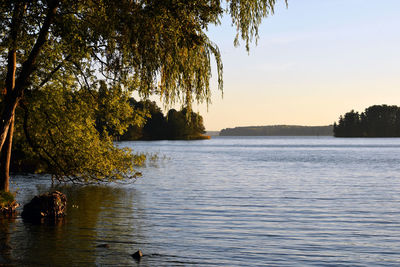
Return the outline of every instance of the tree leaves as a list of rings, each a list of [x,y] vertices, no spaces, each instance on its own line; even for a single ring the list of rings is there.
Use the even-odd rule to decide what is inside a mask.
[[[118,88],[110,89],[103,88],[96,91],[81,90],[72,92],[67,88],[61,88],[57,85],[47,86],[26,100],[26,115],[25,120],[27,131],[26,135],[16,134],[16,143],[21,144],[15,148],[22,150],[25,157],[46,162],[48,166],[45,170],[61,181],[68,181],[89,183],[90,182],[105,182],[136,177],[137,173],[133,168],[133,164],[141,164],[145,158],[140,155],[135,155],[128,149],[115,147],[109,131],[117,133],[123,132],[131,124],[142,124],[143,118],[132,120],[133,111],[129,104],[123,105],[124,101],[127,102],[127,97]],[[102,117],[101,123],[105,130],[99,131],[95,123]],[[23,126],[20,122],[17,126],[17,132],[21,132]],[[110,93],[106,96],[102,95],[103,91]],[[109,104],[115,109],[107,109]],[[117,100],[119,105],[114,104]]]

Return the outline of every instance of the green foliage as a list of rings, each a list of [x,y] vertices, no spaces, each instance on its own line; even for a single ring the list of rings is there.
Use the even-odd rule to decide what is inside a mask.
[[[185,108],[180,111],[177,111],[173,109],[170,110],[167,115],[167,119],[168,139],[176,140],[181,139],[185,140],[195,139],[205,132],[205,128],[203,124],[203,120],[201,116],[193,112],[188,113],[188,110]]]
[[[130,124],[135,123],[140,125],[143,121],[132,109],[129,104],[114,105],[117,109],[104,108],[105,104],[126,98],[118,89],[111,89],[105,103],[102,91],[83,90],[72,92],[68,89],[63,89],[61,85],[55,85],[59,89],[55,90],[52,86],[43,87],[41,91],[27,98],[26,108],[21,115],[23,124],[17,123],[16,128],[15,145],[16,154],[24,155],[23,161],[28,160],[45,163],[44,171],[51,173],[58,180],[89,183],[90,181],[99,182],[105,182],[127,178],[135,178],[138,174],[133,170],[133,165],[140,165],[144,159],[141,155],[133,155],[129,149],[114,147],[113,136],[107,131],[98,131],[98,128],[110,130],[111,133],[122,133]],[[102,126],[96,125],[96,120],[101,122]]]
[[[228,0],[229,7],[228,11],[232,18],[232,24],[236,26],[237,34],[234,42],[237,46],[239,43],[239,39],[245,40],[246,45],[246,49],[249,50],[249,45],[253,38],[258,38],[258,26],[261,24],[262,18],[266,17],[274,13],[274,7],[277,1],[278,0],[249,0],[245,1],[241,0]],[[288,0],[285,0],[285,3],[288,4]]]
[[[15,197],[13,193],[10,192],[0,191],[0,210],[2,210],[6,207],[10,206],[15,201]]]
[[[343,116],[340,116],[338,124],[334,123],[334,135],[337,137],[400,137],[400,107],[383,105],[375,105],[368,107],[361,115],[353,110],[347,113]]]
[[[98,90],[91,89],[89,97],[95,98],[92,107],[95,111],[96,123],[96,128],[101,134],[106,133],[114,137],[122,134],[127,130],[128,126],[135,126],[142,127],[148,114],[143,109],[137,109],[129,104],[129,95],[119,86],[108,87],[102,80]]]

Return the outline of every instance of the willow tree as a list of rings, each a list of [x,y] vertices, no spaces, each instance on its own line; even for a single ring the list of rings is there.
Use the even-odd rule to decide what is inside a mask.
[[[222,65],[218,48],[206,35],[208,25],[219,24],[224,13],[229,14],[237,31],[235,45],[242,39],[247,49],[251,41],[258,36],[258,28],[262,19],[272,13],[276,0],[195,0],[191,1],[181,0],[44,0],[40,1],[4,0],[0,4],[0,74],[3,91],[0,125],[1,178],[0,189],[7,191],[9,177],[8,173],[16,110],[28,95],[34,98],[55,93],[56,98],[68,95],[63,93],[67,90],[75,92],[96,87],[101,80],[111,88],[118,86],[124,90],[137,91],[143,98],[157,93],[166,102],[181,102],[189,106],[193,101],[202,102],[210,102],[210,93],[211,59],[215,58],[218,75],[218,86],[222,91]],[[42,105],[49,105],[46,111],[51,112],[52,101],[47,101],[44,97]],[[25,107],[29,112],[33,107]],[[33,111],[42,112],[46,108]],[[59,83],[68,79],[68,83]]]

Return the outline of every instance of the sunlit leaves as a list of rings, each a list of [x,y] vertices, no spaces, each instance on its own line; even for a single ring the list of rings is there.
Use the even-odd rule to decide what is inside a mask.
[[[98,90],[102,93],[95,91],[83,90],[72,92],[68,88],[63,88],[61,84],[55,84],[51,86],[47,86],[27,99],[25,104],[28,108],[25,120],[29,140],[23,135],[17,135],[17,141],[30,145],[24,147],[27,157],[38,157],[47,164],[47,171],[60,180],[69,180],[75,182],[105,182],[129,178],[134,178],[138,175],[133,168],[134,164],[141,164],[144,159],[141,155],[133,155],[129,149],[118,148],[114,146],[112,137],[105,131],[99,132],[96,126],[96,119],[102,117],[103,126],[118,133],[123,131],[131,124],[142,124],[143,118],[134,118],[132,108],[122,103],[126,99],[119,89],[109,89],[107,97],[101,95],[106,89]],[[122,105],[111,104],[118,109],[106,109],[107,105],[116,101],[121,102]],[[21,133],[23,125],[17,123],[17,131]],[[57,86],[55,91],[53,86]]]

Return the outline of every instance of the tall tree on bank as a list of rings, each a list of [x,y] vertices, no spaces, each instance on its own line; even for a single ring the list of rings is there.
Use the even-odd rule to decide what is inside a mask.
[[[197,0],[192,1],[176,0],[123,0],[119,1],[101,0],[44,0],[40,1],[6,0],[0,2],[0,87],[4,88],[2,96],[2,108],[0,116],[0,190],[8,191],[9,169],[15,114],[17,108],[26,95],[38,95],[43,90],[59,90],[55,85],[68,78],[69,83],[65,85],[70,91],[87,90],[98,85],[101,80],[112,87],[117,85],[126,90],[137,91],[143,98],[156,93],[166,102],[182,101],[189,107],[193,101],[209,103],[210,97],[211,56],[216,60],[219,89],[222,89],[222,65],[218,48],[206,36],[207,25],[218,24],[223,13],[229,13],[237,30],[235,45],[240,39],[244,40],[247,50],[251,41],[258,36],[258,27],[262,19],[272,13],[276,0]]]

